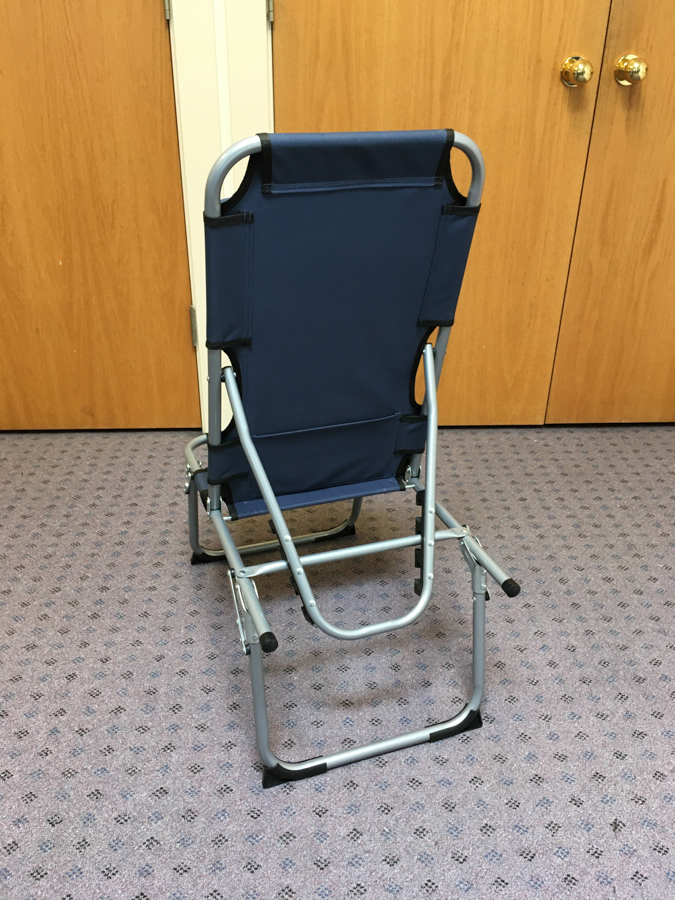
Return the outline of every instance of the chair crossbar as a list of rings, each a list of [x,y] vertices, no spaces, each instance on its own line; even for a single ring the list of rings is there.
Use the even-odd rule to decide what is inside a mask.
[[[301,566],[317,565],[384,552],[421,546],[422,535],[413,535],[398,538],[380,541],[303,556],[299,558]],[[238,574],[243,577],[251,578],[276,573],[288,569],[288,561],[280,560],[243,568]],[[460,526],[452,529],[438,530],[434,534],[434,541],[440,541],[454,539],[465,539],[470,532]],[[274,549],[278,549],[277,542]],[[298,539],[293,539],[296,544]]]

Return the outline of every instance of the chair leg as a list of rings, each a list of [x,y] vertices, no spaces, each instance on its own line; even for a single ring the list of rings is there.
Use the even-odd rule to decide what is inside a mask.
[[[262,788],[271,788],[287,781],[301,780],[355,762],[423,743],[439,741],[483,726],[480,710],[484,687],[485,659],[485,606],[487,590],[485,570],[462,548],[471,572],[473,596],[473,629],[472,694],[464,708],[450,720],[436,723],[423,729],[326,756],[316,757],[297,762],[286,762],[276,756],[270,746],[262,651],[258,643],[251,642],[249,657],[257,747],[264,766]],[[252,636],[253,626],[250,617],[244,614],[247,633]]]
[[[188,509],[189,539],[192,550],[191,564],[193,565],[223,560],[225,556],[224,550],[215,551],[211,550],[207,550],[201,546],[199,539],[199,496],[196,484],[193,478],[190,478],[188,494]]]

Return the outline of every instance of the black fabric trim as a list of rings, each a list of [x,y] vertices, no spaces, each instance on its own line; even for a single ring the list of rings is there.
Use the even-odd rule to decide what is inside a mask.
[[[244,177],[238,188],[232,196],[226,200],[221,201],[221,217],[225,216],[227,212],[237,206],[240,201],[248,191],[258,166],[258,154],[254,154],[250,156]]]
[[[219,217],[210,217],[204,214],[204,222],[207,227],[218,228],[241,225],[254,223],[254,213],[250,211],[245,211],[229,215],[222,215]]]
[[[468,216],[477,216],[481,207],[481,203],[477,206],[459,206],[455,204],[446,204],[442,206],[441,215]]]
[[[413,455],[424,452],[425,448],[423,445],[421,448],[414,448],[398,449],[394,451],[394,455]]]
[[[482,718],[479,710],[475,710],[472,715],[469,716],[465,722],[460,725],[438,728],[430,733],[429,742],[435,742],[461,733],[465,731],[473,730],[482,727]]]
[[[453,129],[446,129],[446,139],[437,168],[435,178],[435,186],[441,186],[446,175],[446,172],[449,168],[449,164],[450,152],[454,144],[454,140],[455,134]]]
[[[431,327],[432,330],[437,327],[450,327],[454,325],[454,318],[449,320],[418,320],[417,326],[422,327]]]
[[[318,762],[312,766],[299,770],[294,770],[285,767],[283,763],[278,763],[273,767],[264,767],[263,772],[262,784],[263,788],[269,788],[277,786],[285,782],[300,780],[327,772],[327,764],[324,762]]]
[[[258,133],[261,143],[261,167],[262,193],[271,193],[272,187],[272,149],[269,134],[265,133]]]
[[[423,406],[415,401],[415,382],[417,372],[424,348],[436,325],[436,323],[428,327],[416,351],[411,370],[409,385],[409,397],[412,408],[419,414]]]
[[[250,338],[241,338],[223,342],[211,342],[207,341],[206,344],[207,349],[218,349],[226,351],[233,347],[242,346],[250,346],[252,342]]]

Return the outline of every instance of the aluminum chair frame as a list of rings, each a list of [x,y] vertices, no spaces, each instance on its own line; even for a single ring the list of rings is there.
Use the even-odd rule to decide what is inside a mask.
[[[190,539],[194,563],[226,559],[242,647],[249,658],[257,745],[263,765],[263,788],[304,778],[347,764],[425,742],[433,742],[481,726],[480,706],[484,688],[485,652],[485,609],[488,573],[508,596],[515,596],[521,588],[485,551],[477,538],[436,500],[437,385],[440,379],[450,328],[440,327],[435,346],[428,342],[422,353],[425,385],[424,411],[427,416],[425,479],[421,478],[421,453],[413,457],[406,479],[406,488],[416,491],[417,504],[422,506],[422,516],[415,535],[300,556],[297,547],[353,533],[363,500],[355,498],[349,518],[333,529],[292,537],[249,432],[234,370],[229,364],[222,368],[222,350],[208,350],[208,434],[195,437],[185,448]],[[279,646],[260,604],[254,578],[286,570],[292,577],[310,620],[329,636],[343,640],[353,640],[398,629],[415,622],[430,603],[434,576],[434,552],[436,541],[456,540],[471,574],[473,598],[473,627],[472,692],[465,707],[452,718],[415,731],[339,752],[296,762],[283,761],[271,750],[264,678],[263,653],[273,652]],[[305,571],[310,566],[408,547],[421,549],[421,576],[416,587],[420,600],[402,617],[353,628],[341,628],[327,621],[321,613]],[[202,469],[195,455],[196,448],[206,443],[219,446],[222,432],[221,409],[223,383],[227,394],[242,447],[265,501],[277,539],[247,546],[237,546],[227,526],[231,518],[222,511],[219,485],[209,485],[206,509],[223,549],[207,550],[200,545],[198,519],[199,493],[195,477]],[[219,216],[220,195],[224,178],[237,162],[262,150],[259,136],[236,143],[217,160],[208,177],[205,195],[205,216]],[[463,151],[470,160],[473,175],[466,203],[479,205],[484,181],[484,164],[479,150],[471,139],[456,132],[454,146]],[[247,565],[242,558],[281,548],[283,560]],[[436,517],[444,527],[436,529]]]

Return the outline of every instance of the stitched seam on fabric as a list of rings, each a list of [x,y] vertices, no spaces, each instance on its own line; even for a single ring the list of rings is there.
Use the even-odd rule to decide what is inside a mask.
[[[266,434],[250,434],[254,438],[270,438],[317,432],[349,427],[372,424],[390,421],[394,419],[400,418],[400,412],[395,414],[372,419],[325,425],[309,428]]]
[[[425,179],[386,181],[341,181],[297,183],[276,183],[272,185],[271,193],[299,193],[322,192],[346,190],[373,189],[420,188],[435,188],[436,186],[433,178],[423,178]]]

